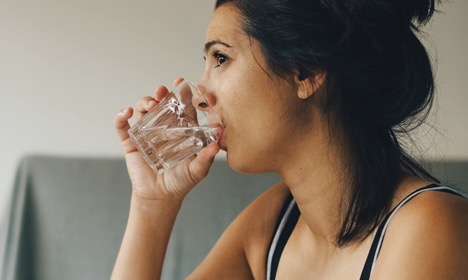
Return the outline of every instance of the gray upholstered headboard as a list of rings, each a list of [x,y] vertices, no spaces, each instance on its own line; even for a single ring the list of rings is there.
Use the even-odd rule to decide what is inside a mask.
[[[130,184],[123,159],[51,157],[45,156],[30,156],[23,159],[19,165],[15,184],[6,251],[0,278],[5,280],[16,279],[69,279],[105,279],[109,278],[122,238],[128,213],[130,194]],[[209,176],[189,194],[183,205],[176,222],[169,246],[162,279],[183,279],[205,256],[228,224],[249,202],[279,179],[274,174],[252,175],[238,174],[231,170],[224,161],[215,161]],[[443,162],[431,164],[435,174],[449,183],[467,192],[468,188],[468,162]]]
[[[432,171],[433,174],[444,183],[454,187],[468,194],[468,161],[459,161],[442,161],[430,162],[427,166],[428,170]]]

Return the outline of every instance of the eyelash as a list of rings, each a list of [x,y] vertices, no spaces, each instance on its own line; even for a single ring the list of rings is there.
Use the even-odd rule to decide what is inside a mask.
[[[225,63],[229,60],[229,57],[226,55],[218,51],[216,51],[212,53],[212,55],[216,60],[216,64],[215,68],[220,66]],[[223,62],[220,62],[220,59],[223,59]]]

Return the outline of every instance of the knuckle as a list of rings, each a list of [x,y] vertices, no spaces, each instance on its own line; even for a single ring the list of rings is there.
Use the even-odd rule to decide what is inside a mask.
[[[147,105],[149,101],[154,100],[154,98],[147,96],[145,97],[144,97],[137,101],[136,106],[136,108],[140,111],[145,111],[144,109]]]

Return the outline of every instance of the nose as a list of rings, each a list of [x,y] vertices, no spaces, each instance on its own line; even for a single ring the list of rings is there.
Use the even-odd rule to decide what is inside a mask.
[[[216,104],[216,100],[212,94],[203,94],[202,92],[202,95],[194,95],[192,101],[192,105],[198,110],[208,113],[208,115],[212,115],[214,111],[213,109],[215,104]]]
[[[197,87],[202,96],[197,98],[194,102],[195,107],[201,110],[202,110],[209,107],[214,108],[217,102],[216,96],[202,84],[200,82]]]
[[[208,117],[208,121],[211,125],[215,125],[217,126],[222,125],[221,122],[216,105],[218,100],[216,96],[212,90],[203,83],[201,81],[197,86],[197,87],[201,95],[197,100],[194,100],[194,106],[198,109],[206,112]],[[206,81],[203,78],[202,81]]]

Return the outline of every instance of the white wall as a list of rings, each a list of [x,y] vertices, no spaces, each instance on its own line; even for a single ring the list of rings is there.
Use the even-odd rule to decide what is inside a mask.
[[[449,159],[468,159],[468,45],[468,17],[465,15],[468,10],[468,1],[464,0],[448,0],[441,8],[441,12],[437,14],[431,24],[426,30],[430,37],[426,44],[436,62],[436,75],[437,91],[435,111],[435,128],[440,131],[436,136],[435,146],[434,144],[427,153],[429,157],[445,157]]]
[[[134,105],[140,97],[153,94],[155,87],[160,84],[172,85],[172,80],[180,76],[197,81],[202,73],[204,62],[202,56],[206,26],[214,6],[214,1],[186,0],[155,0],[151,1],[95,0],[64,1],[56,0],[0,0],[0,7],[0,192],[0,222],[3,219],[13,180],[16,166],[22,156],[32,153],[89,156],[121,156],[119,143],[113,129],[113,117],[121,108]]]
[[[170,84],[174,78],[181,76],[197,81],[203,69],[202,51],[205,29],[214,4],[214,0],[155,0],[151,1],[93,0],[68,1],[50,0],[1,0],[0,6],[0,119],[2,132],[0,139],[0,217],[4,217],[6,201],[9,197],[16,165],[21,157],[30,153],[95,156],[120,156],[120,147],[114,132],[112,123],[114,114],[121,108],[134,104],[137,99],[145,95],[151,95],[156,85]],[[437,16],[428,32],[432,36],[429,41],[432,54],[437,48],[439,96],[437,128],[441,131],[434,141],[425,141],[430,144],[429,157],[439,157],[468,159],[468,92],[468,54],[468,20],[465,14],[468,9],[468,0],[453,0],[441,8],[443,12]]]

